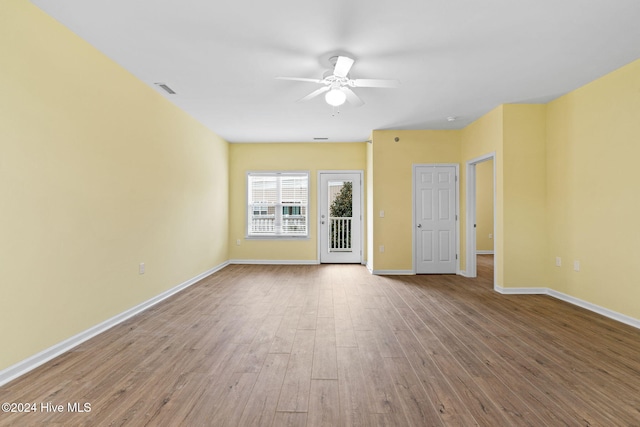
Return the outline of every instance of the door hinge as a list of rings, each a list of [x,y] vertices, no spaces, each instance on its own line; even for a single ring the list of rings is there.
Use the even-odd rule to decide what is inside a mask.
[[[456,183],[458,181],[458,177],[456,174],[455,179]]]
[[[458,254],[456,254],[456,261],[458,258]]]
[[[457,221],[458,220],[458,216],[456,214],[455,216],[455,220]]]

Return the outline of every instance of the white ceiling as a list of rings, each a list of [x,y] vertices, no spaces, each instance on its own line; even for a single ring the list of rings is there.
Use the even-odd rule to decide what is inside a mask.
[[[318,137],[347,142],[367,140],[374,129],[460,129],[500,104],[547,102],[640,57],[640,0],[275,0],[265,1],[145,0],[34,0],[31,1],[146,83],[164,82],[178,92],[165,97],[230,142],[306,142]],[[366,104],[356,109],[345,104],[336,115],[321,96],[303,104],[295,101],[319,87],[312,83],[276,80],[277,76],[321,78],[331,52],[349,53],[356,60],[349,77],[395,79],[402,81],[399,89],[354,88]],[[458,117],[454,122],[446,121],[449,116]]]

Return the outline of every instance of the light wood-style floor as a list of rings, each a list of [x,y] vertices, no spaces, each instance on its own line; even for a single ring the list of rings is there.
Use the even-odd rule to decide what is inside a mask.
[[[0,425],[24,425],[305,426],[640,426],[640,331],[546,296],[505,296],[492,291],[492,256],[479,256],[479,279],[467,279],[456,276],[371,276],[364,267],[353,265],[291,266],[231,266],[1,388],[0,402],[50,402],[54,404],[91,403],[90,413],[0,413]]]

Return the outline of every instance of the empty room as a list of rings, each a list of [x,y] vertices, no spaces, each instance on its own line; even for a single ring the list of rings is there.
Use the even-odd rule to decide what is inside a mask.
[[[637,0],[495,1],[375,1],[273,2],[2,0],[0,4],[0,213],[0,426],[50,425],[253,426],[640,426],[640,167],[640,4]]]

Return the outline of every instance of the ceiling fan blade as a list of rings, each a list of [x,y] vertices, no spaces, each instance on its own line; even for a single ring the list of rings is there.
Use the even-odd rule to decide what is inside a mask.
[[[364,105],[364,103],[361,98],[358,97],[350,88],[346,87],[341,87],[340,90],[346,95],[347,99],[348,102],[354,106],[357,107]]]
[[[400,86],[400,82],[397,80],[373,79],[354,79],[349,82],[353,82],[353,87],[366,87],[387,88],[396,88]]]
[[[354,60],[351,58],[343,56],[339,56],[336,62],[334,69],[334,75],[341,77],[346,77],[354,63]]]
[[[314,91],[302,98],[297,101],[298,102],[302,102],[307,101],[325,92],[329,91],[330,87],[328,86],[324,86]]]
[[[321,83],[324,81],[317,79],[306,78],[290,77],[276,77],[276,79],[283,80],[299,81],[317,83]]]

